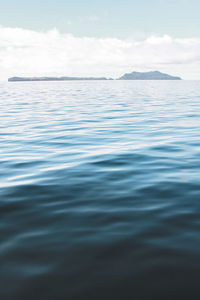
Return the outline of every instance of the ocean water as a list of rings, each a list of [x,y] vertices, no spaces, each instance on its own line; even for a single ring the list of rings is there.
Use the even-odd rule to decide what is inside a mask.
[[[200,287],[199,283],[200,271],[200,81],[135,81],[69,82],[34,82],[0,83],[0,300],[20,300],[27,299],[56,300],[137,299],[200,299]]]

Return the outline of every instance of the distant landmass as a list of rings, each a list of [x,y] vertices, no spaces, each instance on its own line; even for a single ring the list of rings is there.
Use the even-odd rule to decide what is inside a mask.
[[[104,77],[97,78],[93,77],[12,77],[7,80],[11,82],[22,81],[65,81],[82,80],[110,80]]]
[[[181,80],[181,78],[180,77],[176,77],[163,73],[162,73],[158,71],[153,71],[149,72],[136,72],[128,73],[119,78],[118,80]]]
[[[179,77],[175,77],[158,71],[153,71],[149,72],[134,72],[125,74],[121,77],[116,80],[183,80]],[[93,77],[12,77],[7,80],[10,82],[29,81],[64,81],[83,80],[113,80],[112,78],[100,77],[99,78]]]

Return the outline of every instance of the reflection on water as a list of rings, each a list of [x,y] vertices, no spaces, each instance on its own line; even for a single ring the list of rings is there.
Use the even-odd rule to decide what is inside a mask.
[[[200,176],[200,82],[154,81],[122,81],[94,82],[60,82],[0,83],[0,162],[1,166],[0,173],[1,186],[0,195],[0,299],[40,299],[45,300],[92,299],[197,299],[200,295],[199,281],[200,269]]]

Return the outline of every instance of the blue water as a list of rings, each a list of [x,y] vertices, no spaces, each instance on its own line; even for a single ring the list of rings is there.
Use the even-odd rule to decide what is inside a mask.
[[[124,81],[76,82],[36,82],[0,83],[0,267],[0,300],[21,300],[26,299],[56,300],[137,299],[200,299],[200,287],[199,283],[200,271],[200,81]]]

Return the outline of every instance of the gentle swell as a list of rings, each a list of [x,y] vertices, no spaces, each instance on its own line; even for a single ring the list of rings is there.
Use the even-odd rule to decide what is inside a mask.
[[[0,162],[1,166],[0,173],[1,186],[0,197],[0,299],[40,299],[44,300],[109,299],[197,299],[200,295],[199,283],[200,267],[200,175],[200,82],[156,82],[150,81],[136,82],[126,81],[94,82],[70,82],[0,83]]]

